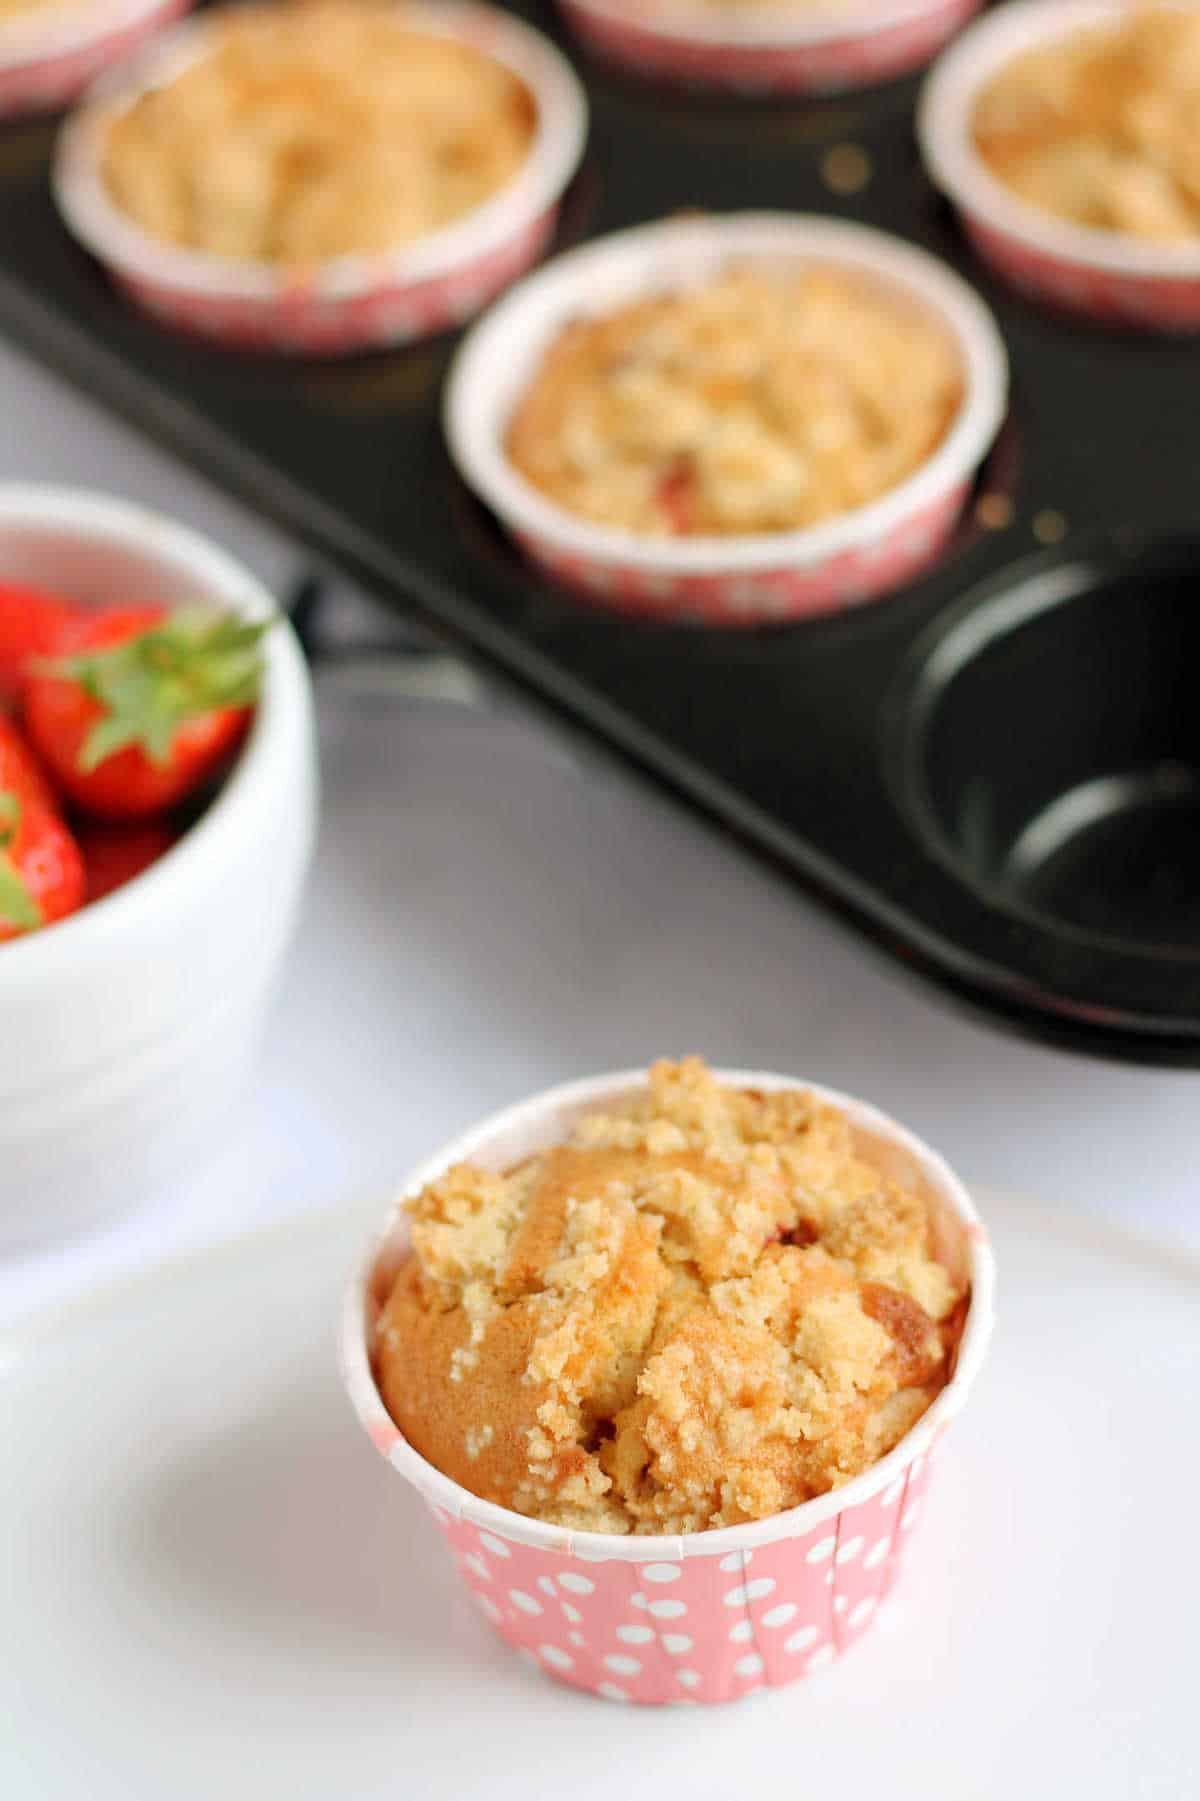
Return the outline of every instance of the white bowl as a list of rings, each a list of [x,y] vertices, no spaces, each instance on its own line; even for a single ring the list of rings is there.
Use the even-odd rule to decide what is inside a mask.
[[[646,1071],[631,1070],[556,1087],[482,1121],[410,1173],[343,1305],[340,1368],[355,1411],[378,1452],[424,1497],[488,1623],[552,1677],[607,1697],[654,1703],[680,1699],[676,1659],[657,1644],[631,1657],[627,1645],[651,1641],[646,1593],[670,1596],[689,1639],[690,1699],[717,1703],[814,1674],[859,1640],[895,1577],[939,1441],[964,1404],[984,1359],[992,1331],[995,1269],[987,1233],[964,1187],[942,1159],[916,1136],[863,1102],[790,1076],[719,1068],[715,1073],[726,1084],[767,1091],[804,1088],[848,1115],[860,1155],[926,1200],[939,1258],[971,1287],[970,1304],[951,1379],[919,1421],[887,1455],[841,1488],[763,1520],[684,1536],[621,1536],[572,1530],[532,1519],[474,1495],[428,1462],[400,1433],[383,1403],[372,1369],[373,1324],[410,1242],[402,1203],[456,1163],[471,1162],[497,1172],[566,1137],[579,1118],[645,1090]],[[770,1616],[761,1632],[747,1609],[759,1597],[795,1624],[814,1620],[794,1639]],[[567,1599],[576,1628],[564,1647],[560,1603]]]
[[[788,7],[770,3],[727,9],[679,0],[562,0],[563,10],[576,33],[595,51],[642,74],[712,87],[774,93],[832,92],[881,82],[923,65],[976,10],[983,0],[829,0],[823,5]]]
[[[313,840],[316,809],[314,734],[308,669],[289,625],[281,619],[264,638],[265,682],[253,726],[235,766],[208,810],[165,856],[126,886],[59,923],[0,947],[0,1247],[45,1241],[146,1202],[192,1176],[224,1127],[246,1076],[271,988],[291,932]],[[0,485],[0,578],[40,584],[90,605],[120,601],[207,602],[259,619],[275,611],[271,596],[252,575],[221,550],[180,525],[120,501],[56,488]]]
[[[874,599],[910,578],[936,558],[958,518],[974,475],[1006,414],[1008,369],[1003,341],[984,303],[960,278],[931,255],[897,238],[858,224],[813,216],[748,213],[669,221],[616,233],[561,256],[513,289],[469,332],[451,367],[445,398],[445,435],[460,473],[536,561],[556,578],[623,612],[728,625],[806,617]],[[854,271],[905,297],[943,325],[958,346],[964,377],[964,400],[942,443],[913,474],[876,500],[806,529],[742,536],[656,539],[584,521],[556,505],[519,474],[504,451],[507,424],[549,347],[571,320],[610,311],[641,295],[699,285],[730,262],[746,259],[789,266],[830,265]]]
[[[193,0],[65,0],[60,4],[37,7],[0,21],[0,119],[61,108],[71,102],[107,69],[136,50],[157,31],[188,9]]]
[[[529,155],[510,183],[465,217],[392,252],[341,256],[308,272],[222,257],[157,241],[119,208],[110,197],[101,171],[105,138],[113,122],[140,98],[210,52],[220,11],[189,20],[97,88],[59,136],[52,177],[56,202],[69,228],[137,304],[173,327],[245,349],[330,355],[407,342],[462,323],[541,255],[554,229],[559,203],[582,155],[587,129],[587,98],[569,63],[542,34],[496,8],[463,0],[404,6],[404,24],[467,44],[514,72],[535,98],[538,121]]]
[[[917,116],[918,139],[929,176],[954,204],[976,249],[1010,284],[1035,299],[1097,321],[1168,331],[1200,331],[1200,243],[1161,244],[1071,221],[1029,204],[995,176],[974,147],[971,126],[977,98],[985,84],[1023,51],[1070,39],[1081,31],[1116,23],[1130,12],[1125,0],[1014,0],[979,19],[938,61],[922,89]]]

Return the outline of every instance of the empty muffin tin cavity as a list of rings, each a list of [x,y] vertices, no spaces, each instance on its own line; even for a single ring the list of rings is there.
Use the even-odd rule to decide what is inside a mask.
[[[1113,539],[1082,553],[1041,560],[976,594],[936,626],[912,661],[902,703],[901,800],[939,856],[991,899],[1038,918],[1073,936],[1086,935],[1152,954],[1200,956],[1200,713],[1194,689],[1200,661],[1200,536],[1126,549]]]

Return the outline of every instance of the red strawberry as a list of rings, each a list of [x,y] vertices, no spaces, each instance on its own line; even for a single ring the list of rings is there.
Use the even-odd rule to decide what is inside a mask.
[[[31,657],[52,654],[57,647],[60,633],[79,616],[79,609],[57,596],[35,589],[9,583],[0,583],[0,704],[17,700],[26,663]]]
[[[32,666],[24,687],[24,718],[30,738],[66,796],[85,811],[106,819],[140,819],[168,810],[210,776],[241,742],[258,695],[262,665],[260,639],[268,626],[204,608],[137,607],[92,616],[75,623],[59,637],[56,661]]]
[[[99,900],[134,878],[156,861],[177,841],[178,833],[165,824],[154,820],[144,824],[130,825],[84,825],[78,834],[86,875],[86,898],[89,903]]]
[[[33,756],[10,722],[0,717],[0,943],[69,915],[84,903],[84,876],[82,858],[74,838],[55,810],[52,794]]]

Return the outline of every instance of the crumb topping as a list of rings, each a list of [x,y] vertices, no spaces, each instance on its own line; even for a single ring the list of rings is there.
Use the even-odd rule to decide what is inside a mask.
[[[764,1517],[843,1484],[891,1448],[927,1408],[947,1378],[966,1297],[934,1254],[925,1203],[858,1153],[845,1117],[800,1090],[758,1094],[720,1085],[700,1059],[654,1065],[646,1092],[621,1108],[582,1119],[568,1140],[499,1175],[459,1164],[409,1201],[413,1246],[379,1318],[375,1351],[380,1390],[399,1428],[428,1459],[471,1491],[525,1514],[581,1530],[678,1534]]]
[[[994,174],[1024,200],[1047,212],[1092,227],[1168,243],[1200,236],[1200,10],[1151,7],[1131,9],[1128,17],[1112,25],[1081,30],[1056,43],[1032,49],[1013,58],[982,90],[973,115],[974,142]]]
[[[310,0],[298,5],[255,6],[218,16],[215,47],[115,119],[108,133],[102,170],[114,202],[158,240],[238,260],[306,267],[349,253],[385,253],[463,217],[509,182],[528,155],[536,124],[534,98],[511,72],[470,45],[407,26],[403,9],[362,0]]]
[[[852,271],[814,265],[788,270],[755,266],[732,267],[694,290],[650,296],[605,314],[572,322],[551,346],[509,424],[507,452],[517,471],[557,505],[592,522],[657,537],[767,533],[809,526],[873,500],[909,476],[938,447],[962,403],[963,379],[959,355],[947,332],[915,302]]]

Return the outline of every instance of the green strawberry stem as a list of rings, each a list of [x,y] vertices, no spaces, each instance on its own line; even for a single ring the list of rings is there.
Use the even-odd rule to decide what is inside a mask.
[[[0,790],[0,917],[12,926],[24,930],[36,929],[44,923],[43,912],[21,875],[11,855],[11,849],[22,818],[21,804],[16,794]]]
[[[163,621],[110,648],[57,660],[46,666],[48,673],[78,682],[106,714],[92,727],[82,747],[77,767],[87,774],[118,750],[136,745],[159,767],[168,763],[176,731],[183,722],[220,710],[248,708],[257,702],[262,676],[261,640],[273,621],[250,623],[230,614],[193,606],[170,613]]]

